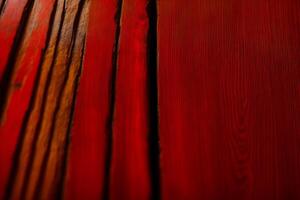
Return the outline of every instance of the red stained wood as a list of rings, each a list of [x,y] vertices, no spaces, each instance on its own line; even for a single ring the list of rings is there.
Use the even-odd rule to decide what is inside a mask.
[[[63,183],[68,145],[67,141],[72,113],[74,99],[81,69],[84,52],[88,7],[87,1],[37,1],[31,0],[26,3],[14,42],[6,66],[5,78],[1,82],[1,109],[1,115],[8,111],[9,117],[2,126],[4,132],[3,136],[8,142],[0,152],[4,155],[3,160],[7,165],[4,172],[6,177],[3,177],[3,190],[7,187],[5,199],[32,199],[47,198],[52,199],[60,196],[63,190]],[[25,95],[24,102],[20,100],[20,95]],[[21,90],[26,86],[25,92]],[[14,150],[14,157],[11,156]],[[16,147],[17,140],[18,136],[18,143]]]
[[[147,47],[147,39],[149,26],[147,10],[147,0],[124,0],[122,5],[121,22],[121,28],[120,35],[116,77],[115,100],[115,105],[113,121],[112,144],[112,155],[110,179],[110,199],[137,199],[150,199],[150,192],[149,155],[149,144],[148,140],[150,135],[149,104],[148,80]]]
[[[35,6],[29,19],[29,25],[24,33],[24,41],[19,45],[20,52],[13,67],[16,69],[12,79],[12,83],[10,83],[11,90],[9,96],[9,102],[0,129],[0,178],[0,198],[2,198],[4,194],[5,188],[12,166],[13,154],[15,151],[19,134],[21,130],[23,120],[29,104],[29,100],[31,96],[34,85],[34,81],[39,67],[39,63],[42,51],[46,44],[46,36],[48,29],[48,25],[54,1],[55,0],[45,0],[40,2],[38,6]],[[7,59],[3,59],[7,52],[11,50],[11,43],[14,34],[16,34],[14,30],[18,24],[16,23],[19,19],[19,12],[22,12],[21,7],[22,9],[23,0],[18,3],[19,7],[16,8],[15,3],[11,5],[10,0],[6,9],[0,19],[0,27],[4,26],[6,28],[0,28],[1,31],[7,31],[4,33],[0,32],[1,48],[0,58],[1,63]],[[13,28],[9,32],[8,28]]]
[[[159,75],[159,106],[161,149],[162,199],[299,199],[299,166],[300,162],[299,135],[300,122],[299,111],[299,71],[300,67],[299,54],[300,31],[299,3],[295,1],[238,1],[234,0],[226,1],[207,0],[195,1],[172,1],[160,0],[159,5],[158,35]]]
[[[15,36],[17,32],[19,24],[20,23],[23,11],[26,4],[27,0],[21,0],[17,2],[15,1],[8,1],[6,2],[6,6],[4,6],[1,14],[0,15],[0,42],[1,46],[0,61],[0,79],[2,79],[3,73],[5,69],[6,64],[8,60],[9,54],[13,44]],[[2,1],[1,4],[2,6]]]
[[[215,199],[230,200],[256,199],[261,200],[300,200],[300,137],[300,0],[225,0],[158,0],[158,13],[155,12],[155,2],[151,0],[6,0],[0,0],[0,114],[2,122],[0,126],[0,199],[5,199],[4,194],[7,188],[7,197],[11,199],[79,199],[145,200],[152,199],[173,200],[211,200]],[[88,14],[90,26],[86,29]]]
[[[110,118],[111,96],[112,91],[111,86],[113,73],[112,68],[112,58],[115,41],[116,23],[114,18],[117,11],[117,2],[109,0],[92,0],[90,7],[90,18],[87,37],[86,51],[84,65],[75,108],[73,127],[71,135],[71,143],[69,155],[69,160],[68,164],[65,195],[66,199],[101,199],[104,195],[106,167],[108,146],[108,139],[110,132]]]

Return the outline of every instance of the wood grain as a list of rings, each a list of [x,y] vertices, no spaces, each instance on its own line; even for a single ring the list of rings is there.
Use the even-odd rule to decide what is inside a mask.
[[[115,80],[115,70],[113,67],[117,53],[117,45],[115,39],[118,35],[116,33],[118,22],[118,2],[109,0],[91,0],[90,18],[87,36],[87,44],[83,70],[78,93],[75,109],[71,140],[67,173],[67,177],[65,185],[65,199],[102,199],[107,198],[110,163],[110,147],[112,127],[112,119],[113,97],[114,91],[113,87]]]
[[[25,34],[22,36],[23,40],[18,45],[19,50],[15,55],[13,65],[10,66],[14,71],[7,85],[7,94],[3,95],[3,90],[1,90],[1,102],[6,104],[5,101],[10,100],[6,105],[2,105],[4,109],[2,111],[2,124],[0,127],[0,142],[1,140],[0,151],[1,164],[0,167],[1,176],[0,183],[0,198],[3,197],[6,183],[8,180],[9,172],[12,165],[11,161],[13,157],[13,153],[15,150],[20,131],[22,127],[23,119],[26,115],[32,91],[34,87],[34,80],[38,70],[39,70],[39,61],[42,55],[43,48],[45,47],[46,38],[53,2],[52,0],[44,1],[33,7],[32,13],[30,15],[28,21],[29,24],[24,33],[17,33],[20,34]],[[10,21],[5,16],[12,18],[12,12],[14,17],[19,18],[18,11],[19,10],[10,8],[10,3],[1,17],[1,26],[0,30],[3,31],[8,30],[8,28],[12,28],[12,34],[14,33],[15,23],[5,24]],[[8,45],[10,40],[2,32],[0,37],[8,43],[6,43],[1,41],[1,56],[5,56],[7,51],[12,51],[12,46]],[[41,10],[46,10],[49,12],[41,12]],[[4,57],[2,57],[1,61],[5,61]],[[22,2],[19,2],[21,7]],[[14,20],[11,18],[10,22]],[[6,81],[3,78],[2,81]]]
[[[158,33],[159,69],[159,97],[162,180],[162,199],[299,199],[299,173],[296,169],[299,165],[299,122],[299,21],[299,3],[295,1],[205,1],[174,1],[160,0],[159,5]]]
[[[0,0],[0,199],[67,199],[184,200],[236,200],[300,200],[300,137],[300,2],[296,0],[192,0],[186,1],[170,0]]]
[[[46,9],[49,11],[47,16],[51,18],[49,22],[48,33],[45,50],[42,56],[40,65],[35,67],[39,69],[32,97],[21,130],[16,130],[21,132],[14,162],[12,168],[6,196],[6,198],[17,199],[24,199],[47,198],[52,199],[57,197],[61,192],[64,173],[64,164],[66,159],[67,143],[72,110],[75,92],[78,82],[78,77],[81,71],[85,42],[85,28],[87,24],[88,4],[84,1],[49,1],[40,2],[38,1],[28,1],[22,15],[21,26],[26,26],[20,31],[25,31],[22,36],[18,36],[15,40],[21,53],[26,50],[21,48],[27,47],[28,41],[32,35],[32,27],[38,24],[33,20],[42,20],[38,18],[41,13],[40,9]],[[12,49],[17,52],[11,57],[14,61],[9,60],[7,66],[16,68],[25,65],[21,70],[26,70],[26,62],[31,62],[35,60],[29,58],[22,63],[18,63],[24,54],[19,54],[19,49]],[[35,49],[31,50],[25,49],[31,54],[26,56],[35,56]],[[32,45],[36,45],[34,41],[30,41]],[[41,37],[46,34],[39,33]],[[18,80],[23,77],[17,77]],[[30,96],[29,91],[27,96]]]
[[[149,147],[148,138],[151,133],[150,128],[149,112],[148,75],[147,48],[147,39],[149,27],[149,23],[147,9],[147,5],[148,1],[134,0],[123,0],[122,5],[120,26],[119,47],[117,62],[116,84],[115,93],[115,104],[113,120],[112,143],[112,150],[110,190],[110,199],[149,199],[150,195],[150,181],[149,160],[148,155]]]

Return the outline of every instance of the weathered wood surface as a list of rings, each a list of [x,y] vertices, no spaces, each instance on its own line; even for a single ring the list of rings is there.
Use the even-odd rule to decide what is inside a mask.
[[[228,0],[157,0],[0,0],[0,199],[158,199],[221,200],[250,199],[263,200],[267,199],[300,200],[300,139],[300,2],[295,0]]]
[[[2,10],[0,20],[0,37],[1,75],[1,116],[0,139],[1,143],[0,148],[0,158],[1,162],[0,171],[0,198],[4,195],[5,185],[8,181],[9,174],[12,169],[12,164],[13,154],[16,150],[16,144],[24,125],[22,125],[25,119],[34,85],[35,77],[38,72],[40,59],[42,55],[42,51],[45,46],[48,29],[53,2],[49,0],[33,5],[28,13],[23,11],[26,1],[20,1],[17,3],[13,1],[7,1],[5,6]],[[40,12],[44,10],[47,12]]]
[[[12,35],[14,39],[11,45],[4,43],[9,53],[6,59],[6,63],[1,82],[1,108],[2,124],[0,138],[4,147],[1,151],[1,160],[4,164],[1,168],[1,187],[1,195],[8,199],[28,199],[43,198],[54,199],[62,192],[67,154],[68,140],[72,117],[71,117],[77,85],[81,70],[84,51],[88,9],[88,1],[62,1],[46,0],[40,1],[28,0],[22,10],[15,1],[8,1],[0,19],[3,24],[1,30],[10,33],[9,28],[12,28]],[[6,12],[13,19],[15,11],[21,14],[16,26],[6,24]]]

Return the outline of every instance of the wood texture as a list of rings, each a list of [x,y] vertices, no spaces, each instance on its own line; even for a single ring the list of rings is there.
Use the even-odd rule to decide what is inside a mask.
[[[300,2],[296,0],[191,0],[187,1],[173,0],[0,0],[0,199],[53,199],[170,200],[296,200],[300,199],[300,137]]]
[[[22,116],[11,114],[4,125],[14,120],[20,120],[16,117],[24,117],[21,128],[21,122],[17,121],[17,129],[4,127],[1,137],[5,136],[5,131],[20,132],[19,141],[15,151],[15,156],[12,165],[5,198],[14,199],[28,199],[43,198],[54,199],[61,193],[67,149],[68,137],[75,91],[81,69],[85,43],[85,28],[87,24],[88,4],[84,1],[36,1],[28,0],[24,8],[7,61],[7,67],[1,82],[2,96],[1,102],[3,107],[2,114],[7,110],[7,106],[12,109],[14,113],[21,111]],[[16,110],[8,104],[12,103],[17,104],[21,99],[14,99],[9,102],[14,84],[19,84],[20,89],[27,99],[32,95],[28,106],[28,101],[18,107],[22,110]],[[16,143],[16,132],[14,136],[9,136],[10,148]],[[12,154],[6,154],[6,163],[11,165]],[[21,81],[25,81],[27,75],[32,79],[27,80],[24,89]],[[42,24],[42,18],[46,18],[46,26]],[[13,97],[20,98],[20,94],[16,93]],[[8,170],[4,169],[5,176],[9,174]],[[3,16],[5,16],[5,12],[14,12],[5,9]],[[32,82],[36,78],[34,88]],[[42,12],[45,8],[46,12]]]
[[[149,199],[150,195],[150,185],[149,160],[148,156],[149,146],[148,140],[150,132],[149,108],[148,79],[147,45],[147,40],[149,24],[147,9],[147,0],[123,0],[121,10],[120,30],[116,74],[115,99],[115,107],[113,112],[112,151],[112,155],[110,175],[110,199]]]
[[[299,1],[237,1],[233,0],[227,1],[208,0],[194,1],[173,1],[161,0],[158,7],[159,18],[158,22],[159,80],[159,103],[162,179],[162,199],[299,199],[299,153],[299,66]]]
[[[118,37],[116,33],[118,22],[118,2],[109,0],[91,0],[90,17],[87,38],[87,45],[83,72],[79,87],[77,101],[75,109],[70,151],[65,193],[66,199],[100,199],[108,197],[108,189],[110,153],[110,147],[112,128],[112,109],[114,105],[112,101],[114,92],[113,86],[115,79],[115,69],[113,69],[114,61],[117,54],[117,48],[115,38]]]
[[[26,115],[31,95],[34,85],[34,80],[39,67],[39,61],[42,54],[42,51],[45,46],[48,25],[53,4],[53,1],[48,0],[40,3],[32,8],[32,13],[28,17],[28,25],[24,31],[25,32],[20,32],[22,9],[25,5],[25,1],[19,1],[18,4],[19,5],[16,9],[16,3],[12,2],[7,2],[4,13],[4,9],[0,18],[1,43],[0,41],[1,68],[3,69],[0,74],[2,78],[1,81],[1,109],[2,123],[0,127],[0,139],[1,143],[0,148],[0,156],[1,160],[0,171],[0,199],[4,194],[4,190],[12,165],[11,161],[15,150],[19,134],[22,127],[23,120]],[[5,78],[2,76],[5,70],[5,63],[11,63],[9,66],[14,73],[9,75],[6,71],[5,76],[10,76]],[[15,49],[12,49],[12,43],[14,43]],[[17,52],[13,53],[16,49],[20,49]],[[41,10],[47,10],[47,12],[41,12]],[[12,41],[14,37],[16,41]],[[16,38],[23,38],[21,40]]]

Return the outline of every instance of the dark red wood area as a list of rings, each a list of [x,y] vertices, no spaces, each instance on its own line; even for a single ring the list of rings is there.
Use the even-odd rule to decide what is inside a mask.
[[[295,0],[70,0],[0,0],[0,199],[7,200],[53,199],[157,200],[300,200],[300,1]]]
[[[300,199],[299,187],[300,183],[299,171],[300,157],[299,129],[300,125],[299,76],[300,64],[299,59],[300,1],[262,1],[258,0],[230,1],[205,0],[195,1],[161,1],[159,1],[158,39],[159,67],[159,103],[161,155],[162,199]]]
[[[109,187],[109,197],[114,200],[125,199],[149,199],[150,195],[150,181],[148,151],[149,150],[148,135],[151,134],[149,120],[149,105],[147,69],[147,35],[149,27],[147,11],[147,0],[125,0],[119,5],[120,11],[120,32],[117,41],[118,47],[116,66],[115,87],[113,88],[115,93],[114,98],[114,105],[112,120],[112,145]]]

